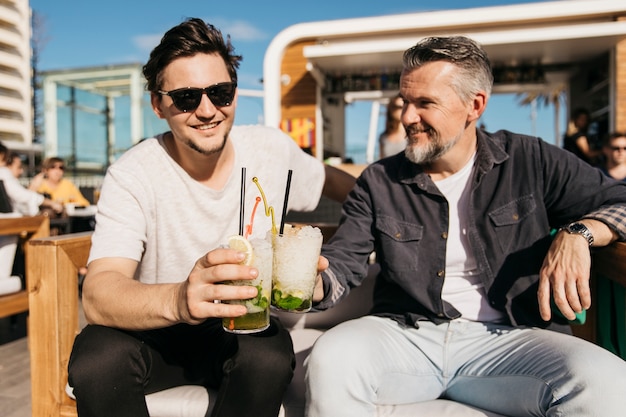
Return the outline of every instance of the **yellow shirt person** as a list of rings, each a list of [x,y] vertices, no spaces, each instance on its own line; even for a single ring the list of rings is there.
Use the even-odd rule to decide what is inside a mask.
[[[64,204],[73,203],[78,206],[90,206],[89,202],[82,194],[78,188],[70,180],[63,178],[64,171],[65,167],[64,162],[61,158],[54,157],[44,159],[42,166],[42,172],[33,178],[29,188],[42,194],[48,195],[50,199]]]

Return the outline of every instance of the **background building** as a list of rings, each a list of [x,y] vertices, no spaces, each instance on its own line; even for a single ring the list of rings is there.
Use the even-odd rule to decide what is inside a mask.
[[[31,82],[30,11],[28,0],[0,0],[0,140],[9,148],[27,153],[33,153],[40,152],[40,146],[33,143],[32,101],[33,99]]]

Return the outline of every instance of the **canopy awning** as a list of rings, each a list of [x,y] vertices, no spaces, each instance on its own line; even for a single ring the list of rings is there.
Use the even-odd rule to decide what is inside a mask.
[[[494,66],[501,65],[511,66],[529,63],[548,65],[574,65],[610,50],[621,40],[626,39],[626,21],[592,23],[553,27],[531,28],[513,30],[479,31],[438,33],[438,35],[463,35],[473,38],[484,46]],[[359,71],[378,70],[382,68],[400,68],[402,53],[417,42],[419,35],[412,34],[403,36],[382,38],[362,38],[350,40],[326,40],[320,44],[304,47],[303,55],[316,68],[325,73],[348,71]],[[431,36],[425,32],[422,36]]]

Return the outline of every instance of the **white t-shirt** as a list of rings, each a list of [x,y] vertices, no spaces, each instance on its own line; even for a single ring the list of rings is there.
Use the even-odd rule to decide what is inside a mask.
[[[468,214],[469,210],[470,181],[475,159],[475,154],[461,170],[446,178],[435,183],[438,188],[447,199],[449,206],[449,220],[448,239],[446,251],[446,273],[441,298],[450,303],[462,314],[462,319],[487,322],[500,322],[504,317],[503,313],[492,308],[489,304],[483,284],[477,273],[477,263],[472,253],[468,234],[469,222]]]
[[[218,191],[209,188],[192,179],[167,153],[163,143],[163,135],[144,140],[128,151],[109,168],[102,185],[89,261],[106,257],[118,257],[129,258],[140,262],[136,278],[146,283],[163,283],[184,281],[197,260],[209,251],[225,243],[227,237],[239,233],[239,221],[242,167],[246,168],[246,183],[244,224],[249,224],[256,197],[261,195],[251,178],[257,177],[265,195],[268,205],[274,207],[276,227],[279,228],[289,168],[293,170],[288,203],[289,210],[310,211],[317,207],[325,179],[323,164],[301,150],[289,136],[277,129],[261,126],[237,126],[232,128],[229,139],[234,144],[235,156],[234,167],[224,188]],[[266,216],[262,201],[256,210],[252,237],[263,237],[271,227],[271,218]]]
[[[2,166],[0,169],[0,180],[2,180],[7,194],[12,204],[13,211],[28,216],[33,216],[37,214],[39,210],[39,207],[45,199],[43,195],[28,189],[21,185],[18,179],[16,178],[8,167]]]

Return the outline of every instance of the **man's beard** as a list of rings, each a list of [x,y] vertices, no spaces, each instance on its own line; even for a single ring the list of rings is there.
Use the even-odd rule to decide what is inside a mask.
[[[416,164],[426,164],[431,163],[443,156],[446,152],[454,146],[458,140],[458,138],[444,144],[438,133],[432,129],[426,128],[422,128],[412,125],[407,128],[408,145],[405,149],[405,156],[412,162]],[[426,133],[429,139],[427,144],[420,146],[415,142],[411,140],[411,136],[418,133]]]
[[[223,140],[219,146],[209,149],[205,149],[200,147],[195,143],[191,140],[187,140],[186,144],[190,148],[195,151],[201,154],[206,156],[210,156],[216,154],[221,153],[225,146],[228,138],[228,133],[224,136]]]

